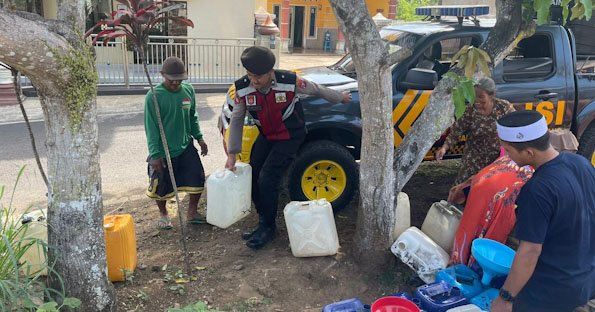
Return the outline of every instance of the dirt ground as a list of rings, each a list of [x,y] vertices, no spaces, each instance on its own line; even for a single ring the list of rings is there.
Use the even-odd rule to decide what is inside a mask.
[[[358,267],[350,256],[357,212],[357,199],[347,208],[335,215],[341,248],[337,256],[309,258],[296,258],[292,256],[281,209],[279,214],[277,239],[261,250],[255,252],[246,247],[239,234],[256,223],[257,217],[255,210],[243,220],[224,230],[207,224],[188,226],[187,246],[190,253],[192,273],[188,276],[183,274],[184,262],[179,236],[179,223],[175,214],[173,231],[158,230],[156,224],[158,213],[156,206],[148,198],[125,203],[116,213],[130,213],[134,216],[138,254],[138,267],[126,282],[115,283],[119,311],[165,311],[169,308],[182,307],[204,301],[210,308],[222,311],[320,311],[325,305],[345,299],[357,297],[367,304],[384,295],[411,289],[422,283],[411,270],[395,258],[394,266],[386,267]],[[403,190],[410,196],[412,225],[420,227],[431,204],[445,198],[456,174],[458,161],[423,163]],[[203,214],[206,201],[203,197],[200,210]],[[118,208],[107,206],[105,212]],[[167,205],[175,210],[175,202]]]

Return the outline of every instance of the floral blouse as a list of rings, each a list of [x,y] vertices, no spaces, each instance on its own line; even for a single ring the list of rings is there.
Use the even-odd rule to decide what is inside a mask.
[[[468,106],[462,117],[454,123],[448,136],[444,142],[451,148],[454,146],[462,135],[466,135],[466,141],[461,166],[459,170],[455,184],[459,184],[475,174],[485,167],[493,162],[499,157],[500,147],[496,127],[496,121],[505,114],[515,110],[509,102],[505,100],[494,98],[494,104],[491,115],[485,116],[478,113],[473,105]]]

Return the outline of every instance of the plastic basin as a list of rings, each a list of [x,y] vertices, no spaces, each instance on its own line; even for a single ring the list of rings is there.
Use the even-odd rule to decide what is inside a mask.
[[[420,310],[416,304],[404,298],[398,297],[383,297],[378,299],[372,304],[371,308],[371,312],[420,312]]]

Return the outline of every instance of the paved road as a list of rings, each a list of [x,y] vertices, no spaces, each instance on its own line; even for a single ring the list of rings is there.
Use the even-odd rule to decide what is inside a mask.
[[[99,101],[121,101],[125,98],[128,103],[129,111],[102,112],[99,121],[99,145],[104,205],[122,202],[142,196],[147,182],[145,161],[147,153],[146,141],[144,132],[142,108],[144,96],[125,96],[127,97],[102,97]],[[2,149],[0,156],[0,184],[6,185],[8,190],[11,190],[20,167],[26,165],[25,172],[17,186],[13,205],[21,210],[31,205],[42,207],[46,205],[45,188],[35,162],[25,124],[19,122],[0,124],[0,145]],[[208,174],[223,166],[224,162],[221,140],[216,127],[219,110],[224,99],[224,94],[199,94],[197,98],[201,129],[209,146],[209,155],[203,158],[205,170]],[[32,126],[44,167],[46,166],[45,139],[45,130],[43,121],[33,121]],[[1,202],[8,204],[6,196]]]
[[[143,123],[144,96],[134,95],[125,96],[98,96],[100,162],[101,166],[104,205],[116,204],[144,196],[144,190],[147,182],[145,161],[147,152]],[[27,165],[26,169],[16,188],[13,206],[22,209],[32,206],[42,207],[46,205],[46,190],[34,160],[27,131],[18,106],[0,106],[0,185],[8,186],[2,203],[8,205],[8,199],[20,167]],[[214,172],[218,168],[222,168],[225,160],[220,138],[216,126],[221,105],[224,99],[225,94],[197,94],[197,105],[200,118],[200,124],[209,148],[209,155],[202,159],[207,174]],[[45,131],[42,111],[37,98],[29,98],[24,103],[32,125],[44,168],[47,164],[45,149]],[[337,55],[295,55],[283,55],[280,62],[281,68],[290,69],[332,64],[341,57]]]

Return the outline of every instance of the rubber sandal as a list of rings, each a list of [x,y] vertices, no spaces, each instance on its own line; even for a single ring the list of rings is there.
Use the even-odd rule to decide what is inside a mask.
[[[160,229],[165,230],[169,230],[173,228],[173,226],[170,218],[168,217],[161,217],[158,221],[158,225]]]
[[[197,225],[198,224],[203,224],[207,223],[205,218],[204,217],[199,215],[199,216],[194,217],[193,219],[190,219],[186,222],[189,224]]]

